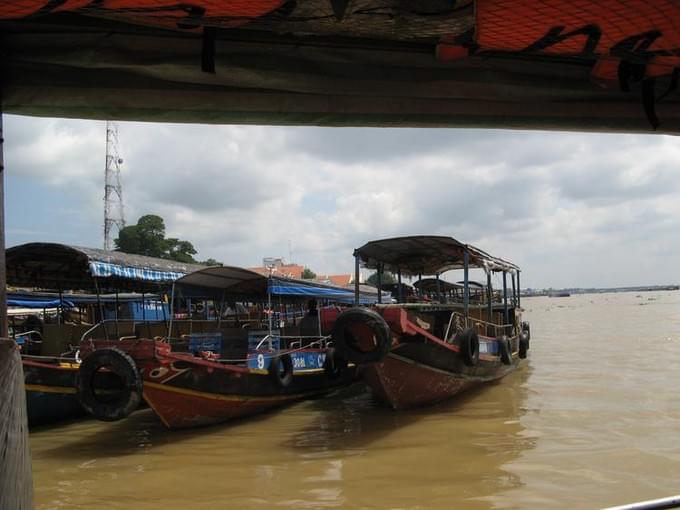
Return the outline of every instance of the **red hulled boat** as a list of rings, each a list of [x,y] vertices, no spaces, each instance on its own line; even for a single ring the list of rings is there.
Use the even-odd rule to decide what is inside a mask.
[[[212,320],[171,322],[165,334],[151,339],[123,339],[116,341],[87,340],[81,344],[82,363],[79,371],[78,392],[81,403],[93,416],[110,421],[125,418],[144,399],[167,427],[174,429],[212,424],[258,413],[296,401],[326,393],[356,380],[356,370],[335,354],[328,337],[320,333],[318,301],[352,301],[352,290],[289,279],[266,277],[248,270],[234,267],[214,267],[197,271],[177,280],[173,290],[173,304],[192,301],[213,316]],[[124,390],[115,395],[98,395],[90,383],[102,367],[115,373],[123,380]],[[363,300],[376,301],[378,297],[363,294]],[[301,300],[307,304],[307,310],[302,312]],[[246,313],[247,305],[256,311]]]
[[[357,272],[360,264],[377,270],[379,285],[385,271],[393,271],[398,277],[396,303],[380,303],[368,308],[355,307],[344,311],[324,310],[322,317],[323,330],[330,333],[338,354],[360,367],[363,379],[378,397],[396,409],[428,404],[451,398],[463,390],[499,379],[516,369],[528,355],[530,331],[528,323],[522,322],[519,291],[519,267],[448,237],[416,236],[373,241],[356,250]],[[417,294],[403,300],[401,275],[421,276],[416,284]],[[472,296],[469,271],[476,268],[487,272],[487,286],[474,285],[477,292]],[[461,268],[464,272],[463,285],[450,283],[440,278],[443,272]],[[494,292],[492,286],[493,273],[502,275],[502,292]],[[421,275],[435,274],[435,279],[423,280]],[[509,296],[508,275],[512,277],[512,290]]]

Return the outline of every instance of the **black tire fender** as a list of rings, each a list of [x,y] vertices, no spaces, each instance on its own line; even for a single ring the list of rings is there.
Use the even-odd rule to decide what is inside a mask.
[[[531,336],[530,329],[530,324],[527,322],[522,322],[521,324],[521,328],[522,332],[526,332],[527,336],[527,342],[529,341]]]
[[[527,356],[527,352],[529,349],[529,336],[525,330],[520,334],[519,341],[519,357],[524,360]]]
[[[268,370],[275,383],[282,388],[288,387],[293,382],[293,362],[290,353],[275,356],[271,359],[271,363]]]
[[[338,316],[333,325],[331,336],[337,353],[346,360],[357,364],[381,362],[387,355],[391,346],[391,333],[388,325],[381,315],[370,309],[354,307],[344,311]],[[366,336],[372,336],[373,347],[367,351],[360,348],[357,342],[357,329],[363,329]]]
[[[506,365],[510,365],[512,362],[512,353],[510,341],[508,338],[503,337],[498,339],[499,347],[499,354],[501,362]]]
[[[463,361],[466,366],[476,366],[479,360],[479,340],[478,335],[474,329],[469,328],[462,332],[458,339],[458,343]]]
[[[346,359],[339,355],[335,348],[332,347],[327,350],[323,366],[324,371],[327,377],[331,381],[336,381],[344,374],[348,367],[348,364]]]
[[[90,414],[102,421],[117,421],[127,417],[138,407],[142,399],[143,382],[133,358],[123,351],[117,348],[97,349],[84,359],[80,365],[76,378],[76,390],[78,399],[83,408]],[[97,373],[102,368],[108,369],[121,379],[123,386],[117,398],[99,399],[95,391],[94,380]]]

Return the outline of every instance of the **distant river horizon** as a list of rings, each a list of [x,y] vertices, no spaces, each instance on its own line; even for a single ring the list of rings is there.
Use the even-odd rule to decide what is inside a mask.
[[[148,408],[120,422],[109,423],[87,420],[36,429],[30,435],[37,509],[248,509],[297,508],[415,509],[597,508],[680,494],[680,397],[677,380],[680,363],[680,291],[579,294],[561,298],[533,297],[522,301],[532,334],[529,360],[520,370],[497,382],[440,405],[395,413],[376,402],[366,389],[358,384],[328,398],[313,400],[244,420],[188,431],[167,431]]]

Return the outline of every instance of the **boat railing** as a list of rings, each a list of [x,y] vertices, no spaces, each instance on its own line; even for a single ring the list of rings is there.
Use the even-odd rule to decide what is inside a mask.
[[[273,345],[273,337],[286,340],[289,339],[295,339],[296,341],[289,342],[289,348],[292,350],[298,350],[304,348],[317,346],[322,349],[326,349],[330,341],[330,336],[306,336],[296,335],[290,336],[266,334],[260,341],[255,348],[255,350],[260,350],[266,344],[269,350],[274,350]],[[307,343],[303,341],[306,339],[313,339],[315,340]]]
[[[459,312],[453,312],[450,317],[444,338],[448,341],[451,336],[464,330],[470,328],[477,330],[481,330],[485,336],[498,337],[510,334],[514,326],[513,324],[498,324],[471,317],[466,318],[464,314]]]
[[[105,319],[93,325],[82,334],[80,338],[80,343],[92,337],[96,334],[100,335],[99,339],[111,340],[112,338],[117,340],[131,338],[138,338],[136,328],[145,325],[150,326],[154,324],[164,323],[164,321],[142,321],[131,319]]]

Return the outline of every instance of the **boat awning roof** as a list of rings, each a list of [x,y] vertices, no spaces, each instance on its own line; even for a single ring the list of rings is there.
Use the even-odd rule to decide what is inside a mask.
[[[16,287],[30,287],[55,290],[113,290],[135,292],[159,292],[159,286],[167,286],[180,277],[203,266],[119,252],[53,243],[29,243],[6,249],[7,283]]]
[[[366,268],[376,269],[380,263],[385,269],[395,272],[399,270],[404,274],[415,275],[425,275],[440,274],[449,270],[464,268],[464,254],[466,250],[469,255],[469,267],[495,271],[519,271],[518,266],[491,255],[476,247],[464,244],[451,237],[437,236],[410,236],[372,241],[355,250],[355,256],[359,257]]]
[[[175,286],[183,296],[188,297],[219,299],[223,296],[228,299],[251,298],[262,298],[269,292],[274,296],[296,298],[323,299],[349,303],[354,301],[354,293],[351,289],[304,280],[300,280],[277,277],[268,277],[244,268],[230,266],[208,267],[192,273],[177,280]],[[359,296],[362,303],[377,303],[377,293],[372,293],[362,291]]]
[[[417,288],[426,291],[436,291],[438,286],[441,291],[459,290],[464,288],[464,285],[454,283],[443,280],[438,280],[435,278],[425,278],[414,282],[413,286]]]

